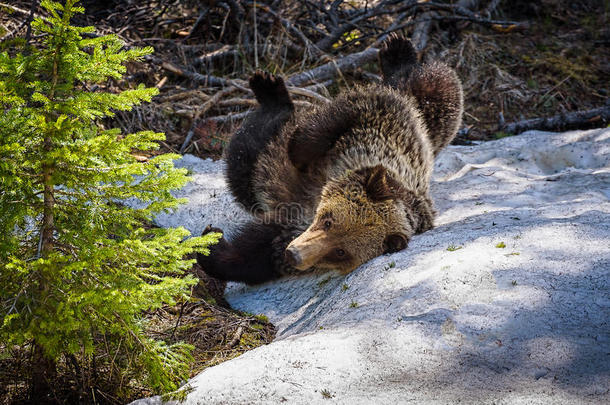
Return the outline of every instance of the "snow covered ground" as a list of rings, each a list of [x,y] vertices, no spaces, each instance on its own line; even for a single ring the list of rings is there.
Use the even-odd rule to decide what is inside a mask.
[[[209,369],[192,379],[186,404],[292,403],[297,404],[324,403],[352,404],[377,403],[488,403],[543,404],[610,403],[610,129],[561,133],[532,132],[475,146],[451,146],[438,157],[431,191],[439,214],[435,229],[413,238],[405,251],[376,258],[346,276],[329,273],[288,278],[253,288],[235,284],[227,289],[227,299],[234,308],[267,315],[279,330],[275,342]],[[186,156],[179,164],[193,171],[194,181],[180,193],[190,200],[178,213],[158,217],[160,226],[185,226],[198,235],[209,222],[227,230],[245,217],[233,203],[222,176],[222,164]],[[139,404],[160,404],[159,398],[149,398]]]

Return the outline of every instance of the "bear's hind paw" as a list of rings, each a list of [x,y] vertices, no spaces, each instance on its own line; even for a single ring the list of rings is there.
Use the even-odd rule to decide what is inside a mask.
[[[411,70],[409,69],[417,64],[417,54],[410,40],[393,32],[382,44],[379,54],[379,59],[384,78],[389,78],[396,73],[402,70]]]

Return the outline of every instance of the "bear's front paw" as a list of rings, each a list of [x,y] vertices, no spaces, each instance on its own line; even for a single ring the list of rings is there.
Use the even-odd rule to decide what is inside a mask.
[[[218,254],[230,250],[230,246],[224,236],[221,236],[217,243],[213,244],[208,247],[209,251],[208,255],[198,252],[196,258],[198,264],[205,273],[214,278],[218,278],[217,271],[218,273]],[[211,224],[206,226],[201,235],[204,236],[210,233],[219,233],[223,234],[223,230],[214,226],[213,228]]]
[[[227,241],[224,237],[224,232],[221,228],[214,227],[213,228],[211,224],[206,226],[201,235],[204,236],[210,233],[220,233],[221,237],[219,238],[218,242],[210,246],[209,247],[210,252],[220,251],[218,250],[226,249],[229,245]]]
[[[284,81],[280,76],[276,76],[266,72],[260,71],[256,71],[251,77],[249,81],[250,87],[259,103],[264,106],[292,106],[292,102]]]
[[[201,236],[204,236],[209,233],[219,233],[223,234],[224,233],[222,229],[216,227],[212,227],[212,225],[210,224],[206,226],[206,227],[203,231]]]

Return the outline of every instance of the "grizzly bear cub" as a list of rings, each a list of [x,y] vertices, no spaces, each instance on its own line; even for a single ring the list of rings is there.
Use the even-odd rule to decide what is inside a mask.
[[[453,70],[441,63],[418,64],[415,51],[409,40],[393,35],[384,44],[378,55],[384,83],[355,88],[339,95],[330,103],[317,106],[308,112],[296,113],[283,79],[260,71],[251,76],[250,86],[261,106],[250,115],[231,140],[226,153],[228,184],[237,201],[252,214],[253,220],[235,232],[231,240],[221,239],[208,256],[198,255],[198,261],[204,271],[215,278],[256,284],[288,274],[315,268],[332,269],[349,272],[376,256],[404,249],[413,235],[432,228],[435,213],[429,194],[429,184],[435,156],[453,139],[461,122],[463,98],[460,81]],[[208,227],[205,232],[221,230]]]

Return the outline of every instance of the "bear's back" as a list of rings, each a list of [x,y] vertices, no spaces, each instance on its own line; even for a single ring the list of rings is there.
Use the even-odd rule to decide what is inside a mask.
[[[386,86],[372,85],[354,89],[339,96],[336,101],[343,109],[353,111],[353,124],[338,140],[328,155],[328,170],[331,177],[339,176],[347,170],[355,170],[382,165],[394,173],[397,179],[407,188],[414,191],[424,191],[428,188],[434,157],[426,129],[415,99]]]
[[[293,120],[287,124],[280,135],[271,142],[261,154],[255,168],[254,191],[260,208],[265,212],[272,212],[297,203],[306,222],[310,220],[318,203],[322,188],[329,178],[340,176],[347,170],[356,170],[381,164],[395,174],[396,178],[407,188],[418,191],[427,191],[434,158],[423,121],[413,98],[383,85],[356,86],[340,95],[330,103],[317,106],[309,112],[299,112]],[[297,134],[318,148],[314,157],[307,160],[307,168],[301,171],[295,167],[289,155],[290,142]],[[294,151],[307,156],[308,152],[306,145]]]

